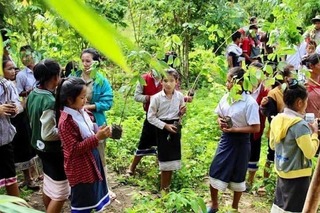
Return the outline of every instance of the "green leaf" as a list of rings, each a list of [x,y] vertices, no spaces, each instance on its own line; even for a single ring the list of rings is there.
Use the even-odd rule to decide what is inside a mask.
[[[172,40],[175,44],[180,45],[181,45],[182,42],[180,38],[175,34],[172,35]]]
[[[269,74],[272,74],[273,73],[273,69],[271,65],[265,65],[264,70],[265,71]]]
[[[181,64],[180,58],[178,57],[176,58],[175,59],[173,65],[175,67],[179,67]]]
[[[105,19],[104,19],[83,3],[83,1],[73,0],[69,0],[67,3],[63,0],[43,0],[49,7],[54,9],[60,15],[96,48],[100,50],[101,52],[126,71],[130,71],[130,69],[127,65],[125,58],[118,42],[119,39],[128,45],[132,48],[133,44],[126,38],[116,31],[112,25]]]
[[[265,86],[268,87],[269,87],[275,84],[275,78],[269,78],[265,80]]]
[[[274,77],[278,80],[283,80],[283,76],[280,74],[278,74]]]

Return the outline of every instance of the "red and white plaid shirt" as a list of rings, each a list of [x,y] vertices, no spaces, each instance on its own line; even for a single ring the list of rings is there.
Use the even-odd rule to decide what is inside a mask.
[[[99,140],[93,135],[83,140],[78,125],[74,121],[71,116],[65,112],[61,111],[61,115],[59,121],[59,132],[61,141],[63,146],[64,158],[64,167],[67,178],[71,187],[77,184],[82,183],[92,183],[98,180],[103,180],[102,176],[97,166],[96,162],[92,153],[92,150],[98,146]]]

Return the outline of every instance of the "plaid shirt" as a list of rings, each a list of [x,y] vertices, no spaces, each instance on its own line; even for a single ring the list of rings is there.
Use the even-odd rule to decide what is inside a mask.
[[[65,172],[71,187],[72,187],[80,183],[92,183],[98,180],[103,180],[102,176],[98,168],[93,155],[92,152],[93,149],[97,148],[99,140],[93,135],[83,140],[79,128],[72,118],[72,116],[61,110],[61,115],[59,121],[59,128],[60,138],[62,142],[64,155],[64,164]]]

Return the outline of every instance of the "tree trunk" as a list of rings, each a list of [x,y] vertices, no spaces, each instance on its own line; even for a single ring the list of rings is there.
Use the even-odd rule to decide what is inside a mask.
[[[309,189],[308,191],[306,200],[304,204],[303,213],[316,213],[319,206],[320,200],[320,157],[318,157],[317,165],[316,166]]]

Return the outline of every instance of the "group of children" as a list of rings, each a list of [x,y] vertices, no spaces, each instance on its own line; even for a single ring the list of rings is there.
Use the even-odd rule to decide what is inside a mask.
[[[64,202],[69,198],[71,202],[71,212],[89,212],[93,210],[100,212],[109,204],[112,198],[107,185],[104,160],[99,151],[99,145],[103,143],[102,151],[104,154],[105,139],[112,136],[111,127],[106,125],[106,120],[104,112],[112,106],[112,91],[107,80],[101,84],[101,78],[97,84],[95,81],[97,76],[90,75],[92,68],[93,61],[98,60],[95,49],[85,49],[81,55],[84,70],[75,74],[79,77],[69,77],[61,79],[61,67],[56,61],[49,59],[44,60],[36,64],[32,69],[32,73],[36,82],[35,87],[28,91],[25,109],[28,115],[32,131],[31,145],[41,160],[43,168],[43,201],[47,212],[61,212]],[[181,165],[181,147],[180,143],[181,133],[178,124],[186,109],[183,94],[175,89],[178,82],[178,72],[173,69],[168,69],[163,76],[158,73],[161,88],[158,93],[150,98],[150,104],[147,119],[156,129],[159,162],[162,173],[161,184],[161,189],[168,190],[171,181],[172,171],[179,169]],[[6,185],[8,194],[19,196],[19,192],[13,160],[12,139],[15,134],[15,128],[10,124],[10,119],[16,115],[21,104],[19,100],[19,96],[12,82],[1,77],[1,103],[0,108],[1,130],[9,135],[2,134],[0,150],[5,159],[1,158],[2,167],[0,174],[1,182]],[[103,116],[98,117],[101,110]],[[5,69],[5,77],[8,71]]]
[[[316,89],[320,88],[319,82],[320,64],[320,55],[315,53],[308,57],[308,65],[312,72],[312,76],[306,85],[301,85],[294,75],[295,71],[293,65],[287,65],[281,73],[283,78],[272,89],[259,99],[257,95],[244,90],[242,85],[244,80],[243,76],[245,72],[242,68],[238,67],[231,68],[228,73],[228,77],[226,85],[228,90],[230,91],[234,84],[239,84],[241,89],[237,92],[242,95],[239,101],[228,101],[228,93],[221,99],[215,111],[219,116],[218,121],[222,134],[218,147],[210,168],[210,182],[211,204],[208,208],[208,213],[218,212],[218,190],[224,191],[227,188],[231,189],[234,193],[232,208],[238,211],[238,205],[242,192],[246,190],[246,182],[245,180],[247,168],[249,169],[249,181],[250,179],[250,157],[252,158],[255,149],[253,144],[258,142],[252,138],[264,127],[262,116],[267,116],[270,123],[270,131],[268,135],[269,146],[267,163],[274,162],[275,166],[275,170],[278,176],[274,202],[272,207],[271,212],[302,212],[310,182],[312,171],[311,159],[316,155],[319,146],[318,131],[318,124],[317,119],[307,122],[304,118],[306,112],[311,113],[319,113],[318,102],[314,97],[308,100],[308,95]],[[231,127],[227,118],[231,118],[232,123]],[[253,180],[251,176],[251,185]]]

